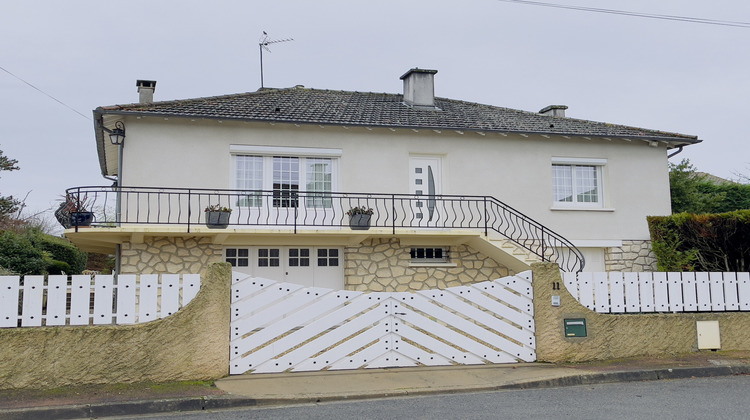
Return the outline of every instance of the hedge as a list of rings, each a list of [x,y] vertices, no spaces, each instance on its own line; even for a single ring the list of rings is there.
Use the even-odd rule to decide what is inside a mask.
[[[699,214],[681,213],[668,216],[648,216],[648,222],[652,240],[652,247],[657,258],[657,266],[660,271],[750,271],[750,209],[730,212],[714,214]]]

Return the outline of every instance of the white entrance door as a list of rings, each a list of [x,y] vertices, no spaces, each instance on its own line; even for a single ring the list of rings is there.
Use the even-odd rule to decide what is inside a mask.
[[[440,211],[438,203],[435,196],[441,194],[441,158],[433,156],[412,156],[410,159],[410,192],[418,196],[424,196],[424,200],[420,199],[413,201],[411,206],[413,214],[412,224],[415,226],[437,226],[440,218]]]

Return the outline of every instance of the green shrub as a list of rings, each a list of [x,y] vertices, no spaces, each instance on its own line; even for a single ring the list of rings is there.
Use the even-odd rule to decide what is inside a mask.
[[[6,269],[21,275],[32,274],[45,274],[48,263],[45,259],[44,252],[36,248],[26,236],[22,234],[17,234],[10,231],[3,231],[0,235],[0,265]]]
[[[79,249],[66,239],[45,234],[37,229],[30,229],[27,234],[32,244],[39,250],[49,253],[50,259],[49,263],[53,265],[55,261],[67,264],[68,268],[63,271],[67,274],[79,274],[86,268],[87,254]],[[63,266],[56,264],[54,269],[57,271]],[[47,270],[51,273],[53,271]]]
[[[750,209],[731,212],[712,214],[696,214],[682,213],[669,216],[649,217],[648,221],[652,240],[652,247],[657,258],[658,269],[662,271],[748,271],[750,267]]]

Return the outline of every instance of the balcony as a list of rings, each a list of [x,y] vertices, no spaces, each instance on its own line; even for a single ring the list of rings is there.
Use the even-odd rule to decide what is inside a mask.
[[[428,195],[372,193],[308,192],[279,189],[271,191],[132,187],[107,187],[88,186],[67,189],[66,200],[56,214],[71,236],[84,230],[79,215],[84,210],[92,213],[89,236],[106,230],[127,231],[163,229],[173,234],[205,232],[209,229],[223,228],[233,232],[250,230],[255,233],[265,230],[275,235],[281,230],[289,234],[328,231],[352,233],[352,229],[371,229],[382,235],[426,234],[430,232],[474,231],[488,239],[495,238],[505,240],[535,256],[540,260],[556,262],[565,271],[580,271],[584,264],[582,254],[566,239],[497,199],[490,196]],[[222,226],[207,224],[207,209],[211,206],[232,209]],[[367,227],[351,226],[349,212],[353,207],[372,212]]]

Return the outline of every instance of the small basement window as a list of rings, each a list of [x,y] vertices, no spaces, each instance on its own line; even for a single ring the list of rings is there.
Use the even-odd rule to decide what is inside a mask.
[[[410,249],[411,263],[450,263],[449,254],[449,248],[445,247],[416,247]]]

